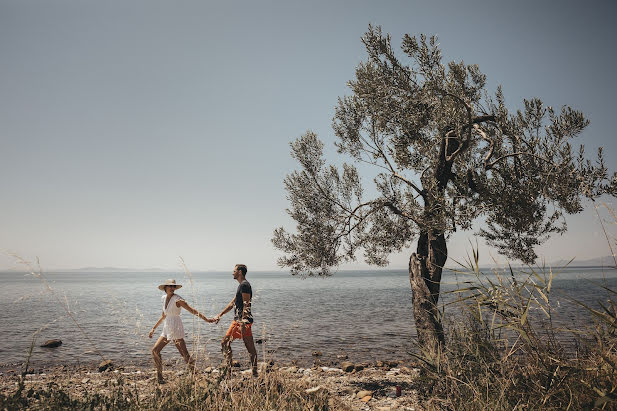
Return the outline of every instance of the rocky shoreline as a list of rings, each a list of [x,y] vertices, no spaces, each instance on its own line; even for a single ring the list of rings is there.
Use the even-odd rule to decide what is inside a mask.
[[[421,410],[417,391],[419,370],[412,365],[394,361],[378,361],[374,363],[355,363],[344,361],[336,366],[327,366],[315,365],[309,368],[303,368],[292,364],[260,363],[260,378],[267,378],[272,375],[301,384],[305,396],[325,393],[328,397],[328,405],[333,409],[374,410]],[[6,397],[14,395],[18,390],[23,377],[23,383],[21,395],[26,398],[29,406],[36,408],[41,399],[41,393],[52,388],[62,390],[75,399],[96,393],[102,396],[110,396],[114,392],[123,387],[134,392],[141,398],[151,398],[160,393],[172,390],[189,376],[184,366],[177,362],[165,363],[164,376],[168,383],[161,385],[157,384],[153,368],[126,366],[110,363],[96,367],[59,366],[52,368],[38,370],[23,376],[16,370],[5,370],[0,373],[0,394]],[[250,370],[244,370],[236,363],[230,377],[223,380],[223,384],[242,390],[242,381],[253,380]],[[193,378],[194,384],[205,384],[221,377],[220,368],[210,366],[199,370]]]

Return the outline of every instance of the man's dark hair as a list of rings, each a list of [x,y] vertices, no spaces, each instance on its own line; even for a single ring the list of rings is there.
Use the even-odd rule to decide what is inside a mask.
[[[246,278],[247,270],[247,266],[243,264],[236,264],[236,268],[242,272],[243,276],[245,276]]]

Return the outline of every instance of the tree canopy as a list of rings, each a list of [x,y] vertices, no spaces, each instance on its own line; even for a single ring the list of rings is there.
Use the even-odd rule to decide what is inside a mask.
[[[308,132],[291,144],[291,154],[299,163],[300,169],[289,174],[284,181],[290,203],[288,212],[297,224],[297,232],[291,234],[281,227],[275,230],[272,242],[286,254],[278,260],[280,265],[289,267],[294,274],[327,275],[331,267],[353,260],[361,249],[367,264],[386,266],[389,253],[400,251],[418,239],[418,252],[435,264],[445,263],[445,255],[436,260],[430,258],[432,240],[441,236],[445,240],[453,231],[470,229],[474,220],[482,217],[486,220],[478,234],[505,256],[531,264],[536,258],[535,248],[551,235],[566,231],[565,214],[581,212],[584,200],[617,193],[617,174],[609,175],[600,148],[593,162],[586,158],[583,146],[575,147],[572,142],[590,124],[582,113],[567,106],[557,109],[547,106],[538,98],[524,100],[521,108],[513,113],[508,109],[501,87],[490,95],[486,89],[486,78],[477,65],[452,61],[444,64],[436,38],[404,36],[401,47],[403,55],[400,59],[392,49],[390,36],[382,34],[380,27],[370,27],[362,39],[369,57],[356,68],[355,78],[348,83],[351,95],[339,98],[333,121],[337,152],[356,162],[373,166],[377,196],[364,198],[360,174],[355,165],[345,163],[341,168],[326,164],[323,153],[323,144],[314,133]],[[447,254],[444,241],[441,254]]]

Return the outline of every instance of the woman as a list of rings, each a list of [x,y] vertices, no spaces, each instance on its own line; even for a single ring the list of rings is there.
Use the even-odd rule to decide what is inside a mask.
[[[164,321],[163,331],[152,349],[152,353],[157,373],[158,382],[161,384],[165,383],[162,372],[162,362],[161,351],[169,342],[173,340],[178,350],[193,372],[195,371],[195,361],[188,352],[184,339],[184,330],[182,321],[180,318],[181,308],[183,308],[207,322],[215,322],[215,319],[209,319],[186,303],[183,298],[176,294],[175,291],[183,286],[176,283],[174,279],[170,279],[157,287],[167,294],[162,296],[163,310],[160,318],[149,333],[149,338],[152,338],[154,332],[161,322]]]

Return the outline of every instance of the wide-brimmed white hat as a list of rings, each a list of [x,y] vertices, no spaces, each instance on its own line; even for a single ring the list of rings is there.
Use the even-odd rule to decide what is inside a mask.
[[[174,286],[176,290],[182,287],[182,285],[176,283],[175,279],[168,279],[166,282],[158,286],[158,288],[162,291],[166,290],[165,289],[165,286]]]

